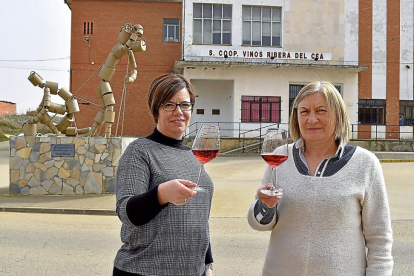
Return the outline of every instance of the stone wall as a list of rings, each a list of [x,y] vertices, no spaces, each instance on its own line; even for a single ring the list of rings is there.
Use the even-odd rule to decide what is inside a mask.
[[[122,153],[122,138],[86,137],[58,137],[54,136],[34,137],[15,136],[10,138],[10,155],[9,159],[10,179],[10,194],[33,195],[44,195],[48,194],[59,195],[71,195],[115,193],[115,176],[119,159]],[[51,148],[55,144],[73,144],[75,148],[75,157],[52,157]]]
[[[408,141],[402,140],[398,141],[386,140],[360,140],[358,141],[350,141],[349,144],[350,144],[362,147],[368,150],[378,152],[414,152],[414,141]]]

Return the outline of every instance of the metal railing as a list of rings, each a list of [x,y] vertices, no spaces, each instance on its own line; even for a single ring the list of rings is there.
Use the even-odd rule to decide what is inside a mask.
[[[277,128],[288,129],[289,125],[281,123],[260,123],[224,122],[195,122],[188,127],[183,137],[192,140],[200,128],[202,124],[206,123],[220,126],[221,138],[229,138],[238,139],[238,142],[242,144],[239,149],[243,153],[261,146],[264,134],[268,128]],[[359,141],[410,141],[414,141],[414,132],[412,126],[391,125],[387,126],[383,125],[369,125],[369,130],[363,130],[364,125],[356,124],[351,124],[350,140]],[[256,143],[248,143],[248,141],[253,141],[258,140]]]
[[[414,135],[413,126],[390,125],[384,126],[386,125],[371,125],[351,124],[351,140],[358,141],[364,140],[379,141],[414,141]],[[366,130],[361,130],[365,127],[370,129]]]
[[[272,124],[264,126],[260,125],[260,127],[255,129],[249,130],[242,133],[239,132],[239,140],[242,140],[242,151],[243,153],[246,152],[246,134],[248,135],[248,139],[257,139],[260,141],[257,143],[260,147],[261,146],[263,139],[264,134],[266,133],[267,129],[272,128],[279,128],[281,124],[277,123],[273,123],[275,124]],[[250,134],[255,133],[257,133],[258,131],[259,135],[255,136],[252,137]],[[286,123],[286,128],[288,128],[288,126]]]
[[[187,129],[184,134],[184,138],[194,137],[201,126],[201,125],[206,123],[219,126],[220,128],[221,137],[226,138],[237,138],[241,139],[246,138],[252,138],[256,137],[261,136],[263,131],[270,127],[281,127],[285,129],[288,129],[288,124],[274,123],[253,123],[231,122],[195,122],[190,125]]]
[[[256,145],[260,147],[265,133],[268,128],[279,128],[288,129],[288,124],[274,123],[253,123],[231,122],[197,122],[190,125],[185,132],[184,137],[191,141],[195,136],[197,132],[200,128],[202,124],[206,123],[214,125],[218,125],[220,128],[220,134],[221,138],[230,138],[237,139],[241,144],[240,150],[244,153],[249,148]],[[258,142],[252,145],[251,143],[246,143],[247,141],[251,141],[253,140],[258,140]]]

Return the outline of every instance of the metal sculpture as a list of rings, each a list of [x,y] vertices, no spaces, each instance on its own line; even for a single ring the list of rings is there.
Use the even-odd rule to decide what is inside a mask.
[[[34,70],[27,79],[34,85],[44,89],[44,96],[37,110],[27,112],[32,118],[25,122],[23,126],[24,136],[36,136],[36,123],[40,123],[49,127],[52,132],[57,135],[64,134],[67,136],[75,136],[80,135],[95,136],[100,126],[105,122],[105,137],[111,137],[112,125],[115,120],[115,114],[114,109],[115,101],[110,83],[110,81],[115,71],[115,66],[122,57],[128,54],[128,62],[132,69],[131,74],[124,79],[124,83],[132,83],[136,80],[138,72],[134,53],[142,51],[146,51],[146,41],[137,39],[143,36],[143,28],[140,24],[134,25],[128,22],[121,28],[118,38],[118,42],[113,48],[106,61],[102,64],[100,72],[98,76],[102,79],[99,85],[96,89],[96,92],[101,110],[96,114],[92,127],[77,129],[75,121],[75,113],[80,112],[77,97],[64,87],[58,89],[58,83],[47,81],[43,84],[43,80]],[[59,95],[65,102],[65,106],[51,102],[51,95]],[[48,113],[64,115],[57,125],[54,123]],[[74,122],[76,126],[71,126]]]

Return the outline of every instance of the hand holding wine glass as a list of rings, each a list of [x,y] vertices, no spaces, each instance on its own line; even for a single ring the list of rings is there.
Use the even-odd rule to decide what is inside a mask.
[[[279,196],[284,193],[276,189],[276,168],[288,159],[288,142],[287,140],[288,134],[286,130],[278,129],[268,129],[263,142],[261,156],[271,168],[272,176],[272,184],[270,188],[261,190],[262,193],[269,196]]]
[[[220,138],[219,127],[217,126],[207,124],[203,124],[198,132],[196,136],[192,147],[192,151],[195,156],[201,164],[197,181],[197,185],[199,183],[201,172],[205,164],[213,159],[218,156],[219,152],[220,144]],[[201,191],[205,191],[202,187],[195,187],[194,190]]]

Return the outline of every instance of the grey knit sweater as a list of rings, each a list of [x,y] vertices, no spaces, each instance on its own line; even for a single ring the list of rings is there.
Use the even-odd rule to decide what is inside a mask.
[[[257,215],[258,200],[256,194],[256,200],[251,206],[248,213],[248,221],[251,227],[260,231],[272,231],[263,270],[263,276],[279,275],[284,276],[388,276],[392,274],[393,260],[391,255],[392,243],[392,232],[386,191],[381,166],[376,156],[364,149],[357,147],[348,162],[338,171],[334,174],[326,177],[318,177],[306,175],[298,171],[298,167],[292,155],[292,145],[289,145],[289,157],[287,161],[277,168],[277,186],[284,189],[284,197],[278,204],[269,223],[264,225],[259,222],[264,215]],[[270,167],[267,167],[262,181],[262,185],[269,183],[271,178]]]
[[[200,165],[190,150],[185,150],[167,146],[150,140],[146,138],[142,138],[131,143],[126,150],[120,160],[117,175],[117,213],[122,222],[121,237],[123,244],[115,259],[114,265],[120,270],[147,276],[186,276],[191,275],[198,276],[204,274],[206,253],[209,245],[209,218],[213,188],[213,183],[207,174],[203,171],[199,183],[201,187],[207,189],[207,193],[200,192],[191,199],[187,204],[180,206],[169,204],[164,208],[149,222],[143,225],[135,226],[128,218],[126,207],[129,199],[136,195],[142,194],[162,183],[174,179],[184,179],[196,182]],[[145,212],[149,210],[135,210],[139,212]]]

